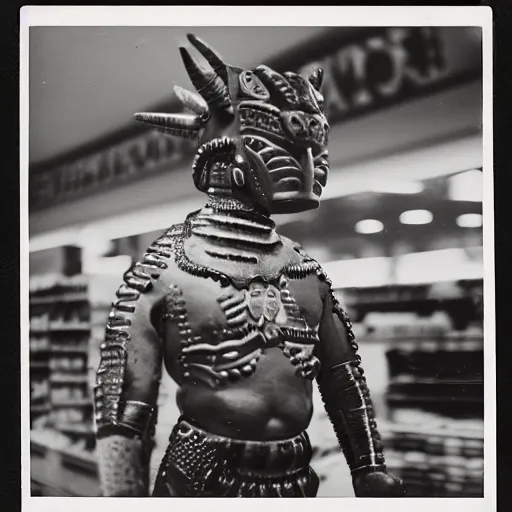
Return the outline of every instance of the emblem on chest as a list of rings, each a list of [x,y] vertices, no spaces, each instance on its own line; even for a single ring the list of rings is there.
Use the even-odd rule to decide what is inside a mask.
[[[267,321],[274,321],[282,309],[282,306],[280,298],[280,293],[274,286],[270,285],[266,287],[262,282],[252,282],[245,294],[245,301],[247,305],[247,309],[250,315],[259,325]]]
[[[308,326],[289,290],[287,281],[283,276],[277,285],[266,283],[260,280],[254,280],[249,284],[247,289],[241,290],[233,290],[217,300],[225,315],[229,328],[240,328],[249,324],[257,325],[263,332],[272,338],[276,328],[285,326],[308,330]]]

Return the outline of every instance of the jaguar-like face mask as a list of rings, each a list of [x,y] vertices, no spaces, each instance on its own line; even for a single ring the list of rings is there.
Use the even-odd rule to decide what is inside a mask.
[[[143,113],[135,114],[135,118],[171,135],[197,139],[200,144],[193,165],[193,176],[196,187],[206,193],[234,197],[250,203],[264,213],[293,213],[318,207],[321,193],[326,183],[329,170],[327,146],[330,127],[323,112],[323,98],[320,92],[323,74],[321,69],[316,70],[307,80],[295,73],[287,72],[282,75],[263,65],[248,70],[225,64],[220,56],[195,36],[188,34],[188,39],[207,61],[208,69],[184,48],[180,49],[185,66],[192,82],[199,95],[176,86],[175,91],[181,102],[194,114],[173,114]]]

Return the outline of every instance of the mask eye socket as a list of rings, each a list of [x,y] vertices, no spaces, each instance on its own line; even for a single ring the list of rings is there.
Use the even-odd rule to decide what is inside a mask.
[[[270,97],[269,91],[267,89],[260,80],[252,71],[246,70],[240,74],[239,80],[241,89],[244,94],[254,99],[261,100],[268,100]]]

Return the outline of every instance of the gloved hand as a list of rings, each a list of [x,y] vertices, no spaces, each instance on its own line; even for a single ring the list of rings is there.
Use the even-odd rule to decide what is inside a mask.
[[[390,474],[383,472],[372,472],[355,475],[353,479],[353,484],[356,497],[405,497],[406,495],[405,489],[402,480]]]

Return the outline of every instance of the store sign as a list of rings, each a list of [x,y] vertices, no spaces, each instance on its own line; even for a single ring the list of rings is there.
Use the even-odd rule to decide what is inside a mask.
[[[481,66],[477,40],[472,41],[475,52],[471,55],[460,55],[455,49],[460,46],[462,51],[468,50],[468,29],[432,27],[412,27],[408,28],[390,28],[377,35],[358,43],[343,47],[333,54],[302,67],[299,71],[306,76],[314,69],[320,67],[324,70],[324,82],[322,88],[325,100],[326,115],[331,124],[408,99],[426,94],[430,90],[448,83],[446,81],[462,76],[470,71],[473,75],[478,76]]]
[[[325,73],[323,88],[327,116],[331,124],[415,97],[423,95],[437,87],[447,87],[450,79],[463,77],[469,71],[479,73],[480,62],[474,62],[473,53],[479,55],[479,42],[472,41],[473,49],[469,43],[468,29],[447,27],[382,28],[377,35],[373,35],[353,44],[343,46],[324,58],[301,67],[299,71],[306,76],[313,68],[322,67]],[[54,205],[63,201],[73,199],[142,178],[177,165],[194,151],[194,143],[151,131],[120,144],[64,166],[30,174],[30,206],[32,210]]]
[[[194,147],[190,141],[182,139],[169,137],[157,132],[150,131],[141,136],[129,140],[125,142],[61,167],[41,172],[30,176],[30,202],[31,208],[39,208],[56,204],[69,199],[74,199],[90,193],[144,178],[153,174],[165,167],[172,167],[180,162],[185,154],[191,154]]]

